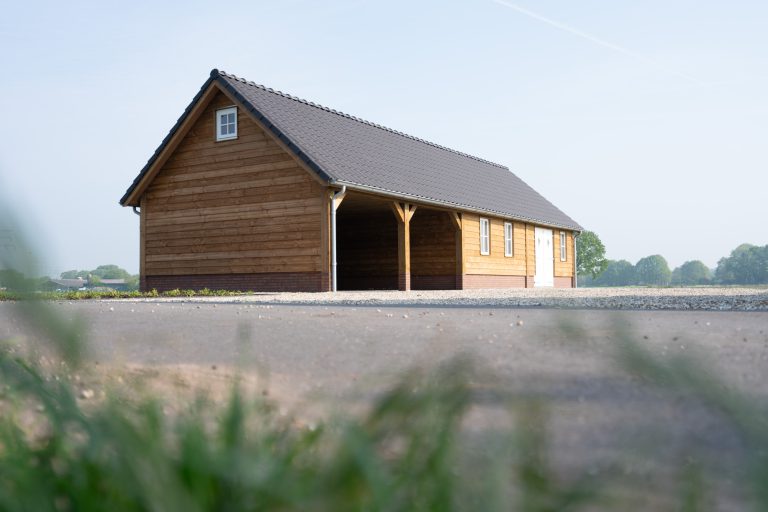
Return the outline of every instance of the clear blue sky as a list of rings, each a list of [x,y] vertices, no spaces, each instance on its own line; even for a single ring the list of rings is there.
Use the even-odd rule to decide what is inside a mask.
[[[572,217],[601,236],[611,258],[636,260],[660,252],[674,266],[688,259],[701,259],[710,266],[740,243],[768,244],[768,79],[768,3],[756,1],[697,1],[533,0],[391,1],[383,2],[342,1],[220,2],[16,2],[5,4],[0,22],[0,113],[0,195],[23,213],[47,252],[46,273],[115,262],[133,272],[138,270],[138,216],[117,204],[120,197],[214,67],[465,152],[505,164]]]

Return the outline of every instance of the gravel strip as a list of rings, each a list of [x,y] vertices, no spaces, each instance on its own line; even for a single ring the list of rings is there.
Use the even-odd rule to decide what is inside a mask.
[[[333,293],[262,293],[238,296],[216,297],[190,297],[147,299],[127,299],[141,302],[198,302],[301,305],[404,306],[410,305],[427,306],[510,307],[531,307],[573,309],[685,310],[748,311],[768,311],[768,288],[725,288],[701,287],[697,288],[618,288],[459,290],[419,291],[404,292],[396,291],[348,291]]]

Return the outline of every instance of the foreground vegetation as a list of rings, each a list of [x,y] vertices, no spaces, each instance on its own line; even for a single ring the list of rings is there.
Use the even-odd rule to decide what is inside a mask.
[[[116,387],[103,399],[81,400],[77,392],[77,376],[87,371],[86,351],[78,325],[61,319],[45,302],[25,301],[17,304],[19,319],[36,332],[46,333],[52,343],[45,359],[25,356],[8,344],[0,353],[0,510],[19,511],[269,510],[332,511],[388,510],[397,511],[489,511],[634,510],[637,506],[627,488],[654,502],[653,510],[703,511],[716,509],[709,483],[726,476],[700,462],[706,458],[693,453],[677,468],[663,468],[675,477],[660,490],[643,477],[612,474],[593,475],[586,468],[564,473],[553,465],[546,401],[477,383],[489,383],[486,371],[467,358],[456,358],[435,369],[415,369],[404,375],[398,384],[378,396],[366,413],[351,417],[336,417],[311,425],[285,415],[268,398],[236,384],[224,405],[202,397],[168,414],[165,397],[136,396]],[[744,474],[736,481],[739,510],[768,510],[768,427],[764,408],[734,392],[686,360],[673,359],[661,364],[629,340],[631,336],[617,331],[618,363],[635,378],[670,391],[679,400],[693,400],[716,415],[742,447]],[[473,407],[486,402],[490,391],[514,419],[514,429],[494,433],[500,441],[478,456],[464,427]],[[582,336],[576,326],[564,326],[577,344]]]

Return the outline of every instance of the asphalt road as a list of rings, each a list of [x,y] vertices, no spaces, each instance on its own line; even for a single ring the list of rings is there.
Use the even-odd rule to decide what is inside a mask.
[[[619,333],[624,332],[662,362],[681,355],[703,361],[726,386],[748,393],[760,407],[768,403],[768,312],[574,310],[450,307],[407,307],[293,306],[216,303],[126,302],[85,301],[53,303],[52,308],[68,318],[81,318],[86,326],[92,359],[104,365],[137,365],[159,367],[182,365],[212,372],[235,368],[248,372],[268,373],[272,395],[299,411],[318,410],[318,404],[349,405],[364,403],[406,369],[415,365],[434,365],[463,352],[478,360],[478,379],[512,395],[539,398],[549,405],[553,457],[565,468],[586,468],[596,473],[614,467],[617,453],[625,457],[621,471],[628,474],[657,473],[695,452],[718,467],[729,469],[719,485],[726,486],[740,478],[741,445],[724,420],[695,399],[662,390],[627,371],[617,362]],[[489,400],[477,406],[467,428],[485,432],[508,424],[506,402]],[[0,337],[31,345],[38,343],[14,312],[14,304],[2,303],[0,307]],[[573,325],[583,330],[574,335]]]

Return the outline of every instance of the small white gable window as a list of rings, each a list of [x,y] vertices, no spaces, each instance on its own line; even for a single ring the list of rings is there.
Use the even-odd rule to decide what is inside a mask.
[[[490,255],[490,232],[489,219],[484,218],[480,218],[480,251],[481,255]]]
[[[237,110],[235,106],[223,109],[216,110],[216,140],[219,141],[233,139],[237,138]]]
[[[560,234],[560,260],[562,261],[566,261],[567,257],[566,233],[561,231]]]
[[[505,222],[504,225],[505,247],[505,257],[513,257],[513,224],[509,222]]]

